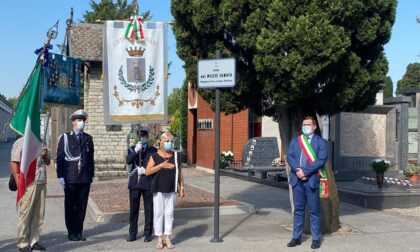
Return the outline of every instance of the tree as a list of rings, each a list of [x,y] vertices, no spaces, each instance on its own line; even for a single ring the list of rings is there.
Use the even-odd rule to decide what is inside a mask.
[[[410,63],[407,67],[406,71],[402,79],[397,82],[397,91],[401,90],[400,89],[416,87],[420,87],[420,63]]]
[[[134,6],[138,6],[137,1],[133,0],[131,4],[127,4],[127,0],[119,0],[115,3],[111,0],[101,0],[98,4],[94,0],[90,0],[90,5],[93,11],[86,11],[82,18],[84,18],[83,22],[91,23],[95,23],[99,21],[114,20],[128,20],[131,14],[134,12],[135,8]],[[144,20],[150,20],[151,18],[150,11],[147,11],[142,14]]]
[[[342,111],[353,111],[360,110],[375,102],[376,94],[380,89],[388,70],[388,63],[384,53],[383,45],[389,41],[392,26],[395,20],[396,0],[363,1],[319,0],[306,1],[292,0],[228,0],[222,1],[188,0],[172,0],[171,10],[176,22],[174,29],[177,42],[177,53],[185,62],[187,80],[196,85],[196,66],[199,59],[214,58],[216,49],[220,49],[223,57],[235,57],[237,62],[237,82],[235,87],[222,93],[222,110],[229,113],[238,111],[245,107],[252,109],[255,113],[269,115],[277,120],[282,141],[282,148],[286,149],[292,137],[300,132],[302,118],[307,115],[330,115]],[[332,215],[322,219],[329,221],[323,225],[325,232],[334,232],[338,227],[338,197],[334,197]],[[200,95],[210,103],[214,104],[214,92],[210,90],[200,90]],[[336,190],[334,180],[329,177],[332,192]],[[328,174],[333,176],[330,168]]]
[[[186,149],[186,137],[187,131],[186,133],[187,126],[186,128],[187,122],[187,91],[186,84],[185,82],[181,88],[174,88],[168,98],[168,114],[170,121],[169,126],[169,130],[172,134],[177,136],[180,138],[183,148]]]
[[[392,80],[388,75],[385,79],[385,85],[384,92],[383,94],[384,98],[393,97],[393,84]]]
[[[9,102],[15,109],[19,98],[19,97],[11,97],[6,100]]]

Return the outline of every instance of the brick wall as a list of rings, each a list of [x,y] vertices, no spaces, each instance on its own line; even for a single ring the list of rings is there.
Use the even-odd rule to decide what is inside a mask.
[[[248,108],[242,111],[233,115],[226,115],[221,112],[220,119],[220,151],[233,151],[235,159],[241,159],[243,146],[247,143],[249,134],[249,113]],[[214,169],[215,135],[215,113],[210,108],[208,103],[198,95],[197,112],[197,120],[202,119],[213,119],[213,129],[209,130],[203,130],[197,129],[196,158],[196,165],[202,167]],[[193,133],[194,119],[192,110],[189,110],[188,117],[188,146],[187,153],[188,161],[192,163],[194,154],[193,137]]]
[[[104,123],[103,107],[103,81],[98,79],[91,79],[87,85],[85,85],[85,100],[84,109],[88,112],[89,116],[86,126],[86,132],[92,135],[93,137],[95,148],[95,154],[96,174],[99,179],[108,179],[122,176],[122,177],[126,176],[125,167],[126,137],[131,128],[129,125],[123,125],[120,131],[107,131],[106,126]]]

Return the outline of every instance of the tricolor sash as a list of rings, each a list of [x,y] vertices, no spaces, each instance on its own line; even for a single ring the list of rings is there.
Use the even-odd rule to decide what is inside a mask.
[[[318,159],[314,151],[307,138],[304,134],[303,134],[298,137],[298,142],[301,148],[303,153],[307,159],[310,164],[311,164]],[[325,168],[323,165],[318,171],[318,175],[320,178],[320,197],[323,198],[327,198],[329,194],[328,185],[328,180]]]

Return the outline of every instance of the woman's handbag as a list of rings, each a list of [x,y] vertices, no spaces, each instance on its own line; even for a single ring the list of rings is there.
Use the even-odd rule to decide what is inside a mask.
[[[9,189],[12,191],[16,191],[17,189],[17,185],[14,179],[13,174],[11,174],[9,181]]]

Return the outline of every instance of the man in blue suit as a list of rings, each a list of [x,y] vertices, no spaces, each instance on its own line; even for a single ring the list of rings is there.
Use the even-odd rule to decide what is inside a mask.
[[[152,241],[153,223],[153,195],[151,191],[151,176],[145,176],[145,170],[150,154],[157,152],[156,148],[148,144],[148,136],[149,130],[145,127],[140,128],[140,141],[139,141],[136,133],[134,137],[130,134],[128,152],[126,158],[126,163],[131,166],[129,177],[128,187],[129,191],[130,209],[129,222],[130,220],[129,235],[126,241],[131,242],[137,240],[139,211],[141,197],[143,197],[144,213],[145,218],[144,231],[144,242],[148,242]]]
[[[311,248],[316,249],[320,247],[321,241],[321,223],[320,200],[319,192],[320,180],[318,172],[325,164],[328,154],[327,142],[321,137],[313,133],[317,127],[314,117],[305,117],[303,121],[302,128],[303,135],[298,137],[293,138],[289,146],[287,154],[287,159],[288,163],[291,168],[290,180],[289,182],[293,189],[294,211],[293,238],[287,245],[289,247],[294,247],[301,244],[301,236],[304,223],[305,208],[306,202],[308,202],[310,214],[310,222],[312,238]]]
[[[88,116],[86,111],[80,109],[74,112],[69,118],[72,122],[73,129],[69,132],[64,133],[60,136],[57,151],[57,156],[56,165],[60,186],[64,189],[65,221],[68,232],[68,239],[71,241],[85,241],[86,239],[82,236],[83,228],[83,224],[85,217],[90,188],[94,175],[94,146],[92,136],[84,132],[85,124]]]

